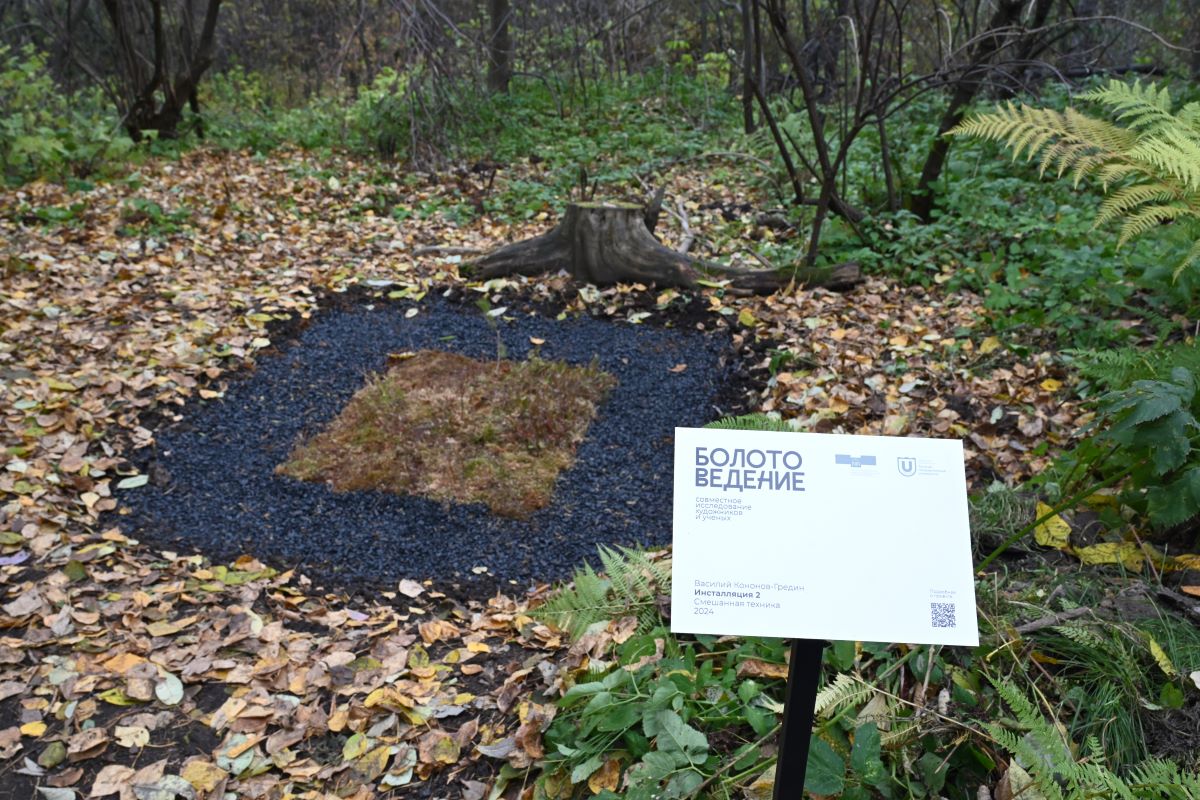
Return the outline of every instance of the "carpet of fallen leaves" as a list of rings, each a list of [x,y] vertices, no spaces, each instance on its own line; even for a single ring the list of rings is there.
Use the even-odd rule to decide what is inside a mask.
[[[526,613],[547,591],[542,585],[516,597],[462,598],[417,576],[368,598],[318,588],[319,577],[272,569],[248,555],[228,566],[134,542],[120,531],[120,493],[145,484],[125,456],[154,442],[154,427],[178,419],[183,405],[219,397],[230,373],[269,355],[274,322],[310,317],[323,297],[357,285],[412,297],[458,283],[462,253],[538,233],[554,221],[545,213],[517,226],[482,218],[456,226],[437,208],[478,199],[480,182],[469,172],[379,181],[377,166],[298,153],[263,157],[200,151],[176,161],[148,162],[128,177],[73,193],[46,183],[0,192],[0,543],[0,797],[76,798],[367,797],[390,791],[430,797],[518,796],[521,778],[505,786],[501,766],[526,767],[541,755],[541,733],[553,717],[552,697],[587,657]],[[765,298],[741,298],[706,289],[713,320],[743,342],[764,338],[791,357],[765,355],[755,369],[775,368],[757,404],[823,431],[962,437],[975,480],[1017,479],[1045,465],[1044,441],[1059,445],[1079,420],[1048,354],[1016,360],[984,329],[980,298],[874,280],[845,295],[806,289]],[[720,209],[747,201],[737,190],[709,180],[698,163],[669,179],[668,195],[696,232],[717,225]],[[641,286],[571,293],[571,307],[635,323],[672,297]],[[555,283],[498,281],[483,289],[534,294]],[[746,249],[762,234],[749,210],[739,219]],[[515,177],[537,180],[533,166],[501,170],[496,187]],[[423,211],[399,220],[380,209],[381,196],[388,206]],[[676,215],[663,232],[668,244],[685,235]]]

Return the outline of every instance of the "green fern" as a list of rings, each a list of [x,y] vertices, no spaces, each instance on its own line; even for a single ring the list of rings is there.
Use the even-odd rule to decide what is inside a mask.
[[[1174,368],[1181,367],[1195,374],[1200,374],[1200,348],[1193,343],[1178,343],[1151,349],[1129,347],[1109,350],[1071,350],[1065,351],[1072,359],[1076,368],[1085,379],[1106,389],[1117,391],[1126,389],[1139,380],[1167,380]]]
[[[572,583],[561,588],[543,604],[530,612],[533,618],[566,632],[573,641],[579,639],[594,625],[630,616],[637,617],[639,630],[646,631],[664,624],[658,605],[658,596],[669,595],[671,583],[670,559],[653,559],[648,553],[627,548],[612,549],[601,545],[597,550],[604,574],[598,574],[589,563],[576,570]]]
[[[1105,107],[1116,122],[1093,118],[1069,108],[1064,111],[1008,104],[964,121],[947,134],[999,141],[1012,150],[1014,159],[1024,155],[1029,161],[1040,153],[1040,172],[1054,171],[1060,178],[1069,173],[1077,186],[1087,176],[1098,179],[1106,196],[1094,224],[1119,223],[1119,245],[1142,235],[1164,223],[1177,222],[1188,226],[1195,242],[1175,271],[1176,279],[1183,270],[1200,259],[1200,103],[1190,103],[1175,111],[1167,88],[1113,81],[1104,87],[1080,96]]]
[[[1149,760],[1132,769],[1126,778],[1116,774],[1106,764],[1104,753],[1096,737],[1090,737],[1081,747],[1072,742],[1061,725],[1046,719],[1026,696],[1009,681],[993,681],[998,694],[1014,713],[1020,727],[1027,732],[1021,736],[999,723],[987,723],[985,727],[990,735],[1014,757],[1009,776],[1010,785],[1029,778],[1031,782],[1023,793],[1030,797],[1042,797],[1048,800],[1082,800],[1094,798],[1120,798],[1124,800],[1200,800],[1200,775],[1183,772],[1178,765],[1162,760]]]
[[[571,584],[560,589],[543,604],[529,612],[533,618],[564,631],[574,640],[582,636],[590,626],[597,622],[611,618],[608,614],[612,606],[609,600],[610,581],[597,574],[589,563],[575,571]]]
[[[704,427],[714,429],[724,429],[754,431],[789,432],[795,432],[797,429],[784,420],[760,413],[752,414],[734,417],[728,417],[709,423]]]
[[[865,681],[846,673],[839,673],[833,681],[820,690],[815,701],[814,714],[822,718],[830,718],[844,710],[858,705],[875,693],[875,688]]]

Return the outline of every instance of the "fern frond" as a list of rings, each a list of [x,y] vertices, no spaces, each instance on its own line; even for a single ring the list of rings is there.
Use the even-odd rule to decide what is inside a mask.
[[[1194,101],[1185,105],[1178,111],[1177,116],[1181,122],[1200,133],[1200,101]]]
[[[573,640],[579,638],[594,624],[609,619],[609,613],[614,609],[608,599],[610,583],[597,574],[589,563],[576,570],[572,584],[562,588],[542,605],[529,613],[533,618],[551,625],[567,633]]]
[[[1149,380],[1165,378],[1174,366],[1182,366],[1191,371],[1200,373],[1200,348],[1186,344],[1175,344],[1170,346],[1150,349],[1128,347],[1108,350],[1071,350],[1065,351],[1071,358],[1075,367],[1084,378],[1109,390],[1124,390],[1139,380]]]
[[[1125,186],[1109,194],[1102,203],[1094,222],[1097,227],[1122,217],[1138,207],[1150,203],[1166,203],[1180,199],[1180,192],[1170,184],[1154,183],[1136,184]]]
[[[1153,84],[1144,86],[1139,81],[1129,84],[1113,79],[1104,87],[1082,94],[1080,98],[1107,106],[1116,112],[1116,118],[1126,122],[1132,130],[1151,131],[1164,124],[1169,125],[1172,119],[1170,93],[1167,87],[1156,88]]]
[[[846,709],[856,706],[869,697],[875,692],[874,687],[862,680],[847,673],[839,673],[832,683],[826,685],[817,695],[814,710],[815,716],[829,718]]]
[[[758,431],[793,432],[797,430],[786,421],[760,413],[734,417],[728,417],[708,423],[704,428]]]
[[[566,632],[573,641],[584,635],[592,626],[631,616],[636,617],[639,630],[645,631],[664,625],[657,601],[659,594],[670,594],[671,576],[670,559],[654,558],[646,552],[622,547],[615,550],[601,545],[597,551],[605,574],[598,574],[588,563],[576,570],[572,583],[561,587],[541,606],[530,610],[531,617]]]
[[[1102,747],[1094,735],[1085,742],[1086,758],[1077,759],[1060,726],[1045,718],[1020,690],[1007,681],[992,680],[997,692],[1013,711],[1020,725],[1030,732],[1021,738],[997,723],[987,723],[985,727],[995,740],[1015,758],[1033,780],[1032,788],[1046,798],[1119,798],[1123,800],[1200,800],[1200,776],[1183,772],[1176,764],[1162,760],[1147,761],[1131,769],[1126,778],[1114,772],[1106,765]]]
[[[891,730],[880,733],[881,744],[884,748],[892,749],[902,746],[917,736],[919,732],[919,724],[911,718],[905,718],[894,723]]]
[[[1100,635],[1090,627],[1083,625],[1054,626],[1053,630],[1080,646],[1105,652],[1111,655],[1114,649],[1111,640]]]
[[[1015,159],[1024,156],[1028,161],[1040,155],[1039,168],[1041,175],[1052,169],[1060,177],[1069,174],[1076,186],[1089,176],[1097,178],[1106,197],[1094,224],[1120,223],[1119,246],[1163,223],[1178,220],[1200,221],[1200,102],[1192,102],[1173,112],[1169,90],[1151,85],[1125,84],[1115,80],[1080,97],[1104,105],[1121,124],[1089,116],[1069,107],[1063,112],[1008,103],[963,121],[946,135],[975,137],[1004,143]],[[1200,242],[1196,243],[1175,271],[1175,279],[1189,266],[1200,261]]]
[[[1191,215],[1192,211],[1186,205],[1177,203],[1144,206],[1136,213],[1126,218],[1122,225],[1118,239],[1118,247],[1122,246],[1135,237],[1139,236],[1163,223],[1172,221]]]
[[[1191,265],[1200,262],[1200,238],[1199,237],[1184,259],[1175,269],[1172,276],[1174,280],[1178,280],[1179,276]]]
[[[1178,129],[1165,129],[1152,136],[1143,138],[1133,147],[1128,150],[1127,157],[1131,160],[1152,165],[1161,173],[1175,179],[1190,191],[1200,191],[1200,142]]]
[[[1144,797],[1162,797],[1168,800],[1197,800],[1200,796],[1200,775],[1193,773],[1184,773],[1176,763],[1159,759],[1153,759],[1139,765],[1131,770],[1129,776],[1129,784]]]
[[[1110,162],[1099,164],[1092,174],[1101,184],[1102,191],[1108,192],[1109,187],[1128,179],[1135,179],[1155,180],[1154,175],[1146,169],[1145,165],[1122,161]]]

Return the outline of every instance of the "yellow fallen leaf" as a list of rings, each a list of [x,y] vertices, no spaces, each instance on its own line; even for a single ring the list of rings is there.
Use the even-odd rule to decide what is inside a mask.
[[[751,312],[748,309],[744,309],[739,312],[737,320],[743,327],[754,327],[757,323],[757,321]]]
[[[1115,495],[1102,492],[1098,492],[1089,496],[1083,500],[1085,504],[1092,508],[1099,508],[1106,507],[1119,508],[1119,503]]]
[[[1143,633],[1148,649],[1158,665],[1167,677],[1175,677],[1178,673],[1169,657],[1153,636],[1147,633]]]
[[[185,765],[180,774],[182,778],[198,790],[202,792],[212,792],[222,779],[228,776],[227,772],[213,763],[202,760],[194,760]]]
[[[1200,586],[1184,585],[1185,586],[1180,586],[1180,590],[1184,593],[1196,597],[1200,597]]]
[[[22,735],[36,738],[42,736],[45,732],[47,728],[46,724],[41,721],[33,721],[20,726],[20,731]]]
[[[343,745],[343,758],[348,761],[359,758],[364,755],[373,747],[374,743],[373,739],[360,732],[352,735]]]
[[[392,752],[392,746],[384,745],[376,748],[355,761],[355,771],[363,781],[369,783],[374,781],[386,770],[388,761]]]
[[[615,792],[618,785],[620,774],[620,761],[614,758],[609,760],[588,778],[588,786],[593,794],[599,794],[603,791]]]
[[[142,702],[127,695],[123,689],[114,687],[99,694],[98,698],[109,704],[122,707],[127,706],[138,705]]]
[[[483,642],[466,642],[466,649],[473,653],[487,653],[491,652],[490,646]]]
[[[433,730],[421,737],[418,743],[418,751],[421,762],[427,764],[453,764],[458,761],[461,751],[457,742],[445,731]]]
[[[120,746],[131,749],[144,747],[149,741],[149,730],[143,726],[125,726],[117,725],[114,730],[114,738]]]
[[[114,656],[103,662],[102,666],[107,670],[111,672],[123,675],[131,669],[143,663],[147,660],[139,655],[127,652],[122,652]]]
[[[1069,544],[1070,526],[1060,515],[1054,514],[1036,527],[1034,531],[1035,539],[1039,545],[1061,549],[1065,549]],[[1036,509],[1036,515],[1039,519],[1051,513],[1053,509],[1044,503],[1038,502]]]
[[[1058,380],[1050,378],[1047,378],[1040,383],[1040,387],[1046,392],[1053,393],[1059,390],[1062,386],[1062,382]]]
[[[1200,555],[1194,554],[1181,554],[1173,557],[1174,566],[1178,569],[1183,569],[1200,570]]]
[[[990,354],[1001,347],[1001,342],[999,338],[994,336],[984,338],[979,347],[979,353],[982,355]]]
[[[179,619],[173,622],[161,621],[153,622],[147,625],[147,632],[156,637],[166,636],[170,636],[195,623],[199,617],[195,615]]]
[[[1115,564],[1121,564],[1130,571],[1140,571],[1144,561],[1144,553],[1136,544],[1128,542],[1108,542],[1075,549],[1074,553],[1082,563],[1092,565]]]

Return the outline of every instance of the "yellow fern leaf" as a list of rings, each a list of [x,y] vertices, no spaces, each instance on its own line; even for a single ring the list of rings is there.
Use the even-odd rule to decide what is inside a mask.
[[[999,142],[1011,150],[1013,158],[1038,159],[1041,175],[1053,168],[1059,177],[1069,174],[1076,185],[1088,177],[1096,178],[1106,196],[1095,218],[1096,226],[1119,222],[1119,246],[1165,222],[1188,221],[1200,224],[1200,102],[1189,103],[1176,112],[1167,87],[1112,81],[1103,87],[1079,97],[1105,106],[1117,122],[1093,117],[1072,108],[1059,111],[1006,103],[989,113],[973,116],[948,133]],[[1176,272],[1200,261],[1200,242],[1196,243]]]

